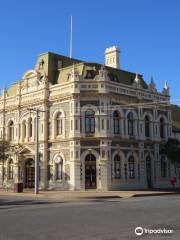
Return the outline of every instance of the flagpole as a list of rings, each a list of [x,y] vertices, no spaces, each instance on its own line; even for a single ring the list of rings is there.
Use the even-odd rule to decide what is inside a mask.
[[[72,26],[73,28],[72,21],[72,15],[71,18],[71,24],[70,37],[70,58],[72,58]]]

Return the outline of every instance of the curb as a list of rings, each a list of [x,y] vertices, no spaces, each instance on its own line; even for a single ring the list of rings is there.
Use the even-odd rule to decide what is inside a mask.
[[[168,193],[164,192],[162,193],[158,193],[144,194],[135,194],[131,197],[144,197],[148,196],[146,197],[152,196],[156,196],[171,195],[176,195],[180,194],[180,192],[166,192]]]
[[[169,195],[176,195],[180,194],[180,192],[178,191],[176,192],[163,192],[139,193],[131,193],[122,195],[118,194],[116,195],[105,195],[95,196],[97,195],[89,196],[82,196],[84,195],[76,196],[68,196],[64,195],[58,196],[59,195],[51,196],[47,196],[46,194],[40,193],[37,195],[30,194],[26,193],[21,193],[5,192],[0,192],[0,195],[3,196],[7,196],[11,197],[12,196],[26,198],[32,199],[36,200],[41,199],[52,201],[56,201],[57,200],[62,201],[60,200],[67,201],[87,200],[114,199],[132,198],[141,197],[162,196]]]

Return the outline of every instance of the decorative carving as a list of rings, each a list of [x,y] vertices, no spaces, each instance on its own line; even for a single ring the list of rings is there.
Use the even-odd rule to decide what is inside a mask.
[[[105,67],[106,66],[102,65],[100,71],[99,69],[99,74],[100,78],[98,79],[103,80],[108,80],[109,79],[108,76],[108,72]]]
[[[75,64],[73,64],[73,67],[70,73],[70,80],[73,81],[78,81],[79,79],[79,73],[75,66]]]

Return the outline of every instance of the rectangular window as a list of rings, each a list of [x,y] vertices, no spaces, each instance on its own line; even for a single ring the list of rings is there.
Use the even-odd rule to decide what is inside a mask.
[[[107,130],[109,130],[109,120],[107,120]]]
[[[105,158],[105,150],[102,150],[102,158]]]
[[[102,130],[104,130],[104,119],[102,119]]]
[[[76,159],[80,158],[79,157],[79,151],[76,151]]]
[[[75,107],[76,105],[76,110],[75,110],[77,114],[78,112],[78,102],[76,102]]]
[[[82,121],[80,117],[80,132],[82,132]]]
[[[104,102],[101,102],[101,111],[104,112]]]
[[[71,130],[73,130],[73,120],[71,120]]]
[[[76,118],[75,123],[75,130],[78,130],[78,120]]]

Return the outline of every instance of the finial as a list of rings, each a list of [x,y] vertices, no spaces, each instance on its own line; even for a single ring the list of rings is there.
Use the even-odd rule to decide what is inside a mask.
[[[166,81],[165,82],[163,90],[163,94],[167,96],[168,94],[169,96],[170,90],[170,89]]]
[[[154,79],[152,75],[151,78],[150,82],[153,83],[154,83]]]
[[[2,95],[5,96],[7,92],[7,90],[4,84],[4,87],[2,89]]]
[[[135,82],[139,84],[139,80],[140,81],[138,73],[136,73],[136,75],[134,81]]]
[[[165,81],[164,88],[164,89],[168,90],[169,88],[168,83],[167,85],[167,81]]]

